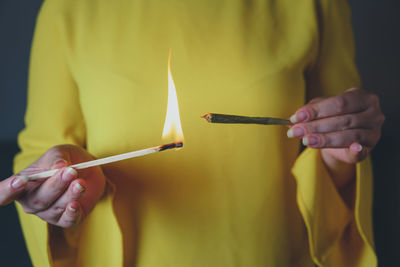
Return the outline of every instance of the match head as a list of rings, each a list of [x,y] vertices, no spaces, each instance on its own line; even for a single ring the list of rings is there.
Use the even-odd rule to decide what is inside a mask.
[[[160,146],[160,150],[159,151],[167,150],[168,149],[179,148],[183,147],[183,142],[181,141],[177,141],[179,142],[176,142]]]
[[[174,147],[179,148],[183,147],[183,142],[181,141],[175,143],[176,146]]]

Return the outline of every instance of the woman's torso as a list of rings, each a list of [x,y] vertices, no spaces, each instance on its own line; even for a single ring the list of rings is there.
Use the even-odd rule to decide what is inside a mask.
[[[86,124],[87,150],[98,158],[165,143],[161,138],[167,105],[167,54],[172,51],[171,65],[177,91],[185,145],[180,151],[170,151],[105,166],[104,171],[117,188],[114,206],[124,238],[124,258],[127,265],[143,266],[313,266],[309,257],[306,232],[296,202],[296,186],[290,170],[298,152],[299,142],[287,140],[285,126],[211,125],[200,119],[201,115],[208,112],[288,118],[305,100],[305,87],[304,72],[314,59],[316,51],[317,27],[313,1],[268,0],[262,1],[169,1],[155,0],[115,1],[88,0],[84,1],[66,1],[62,20],[64,24],[68,61],[79,91],[82,110]]]

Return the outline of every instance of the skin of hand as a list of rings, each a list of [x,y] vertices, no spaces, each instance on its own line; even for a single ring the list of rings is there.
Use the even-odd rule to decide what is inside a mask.
[[[381,128],[385,118],[380,108],[379,101],[377,96],[362,89],[356,88],[352,88],[339,95],[327,98],[317,98],[312,100],[307,104],[299,109],[290,119],[293,125],[287,132],[288,137],[302,139],[303,144],[308,147],[320,149],[322,158],[335,184],[339,191],[355,181],[355,163],[364,159],[379,141],[381,134]]]
[[[100,167],[94,167],[78,171],[68,166],[85,161],[93,160],[92,156],[82,148],[71,145],[61,145],[50,149],[35,162],[18,174],[10,177],[0,182],[0,205],[5,205],[15,200],[19,202],[26,213],[34,214],[43,220],[53,225],[65,228],[71,227],[79,223],[88,215],[104,192],[105,186],[105,177]],[[28,181],[23,176],[44,171],[50,169],[60,169],[51,177],[35,181]]]

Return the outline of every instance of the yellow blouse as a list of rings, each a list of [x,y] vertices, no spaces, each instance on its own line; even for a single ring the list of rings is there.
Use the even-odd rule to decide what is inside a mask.
[[[26,167],[52,146],[67,143],[85,147],[94,157],[102,157],[162,144],[161,135],[167,104],[167,53],[172,49],[172,71],[175,79],[185,140],[185,148],[107,165],[102,168],[112,185],[82,225],[65,230],[49,225],[32,215],[28,215],[17,205],[29,252],[35,266],[138,266],[142,267],[277,266],[376,266],[371,221],[372,185],[371,166],[368,159],[357,166],[356,206],[354,212],[345,205],[324,168],[318,150],[306,149],[299,157],[299,142],[286,137],[286,128],[281,126],[215,125],[205,123],[199,115],[211,112],[288,118],[311,97],[337,94],[348,88],[359,86],[359,78],[355,66],[349,7],[345,0],[204,0],[200,1],[158,0],[46,0],[39,15],[32,49],[26,127],[19,136],[21,151],[15,160],[15,172]]]

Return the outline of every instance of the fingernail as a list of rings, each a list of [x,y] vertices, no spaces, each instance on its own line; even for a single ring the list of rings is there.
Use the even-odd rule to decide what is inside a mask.
[[[315,136],[307,136],[309,137],[305,137],[302,139],[303,145],[308,146],[317,145],[319,141],[319,139]]]
[[[13,182],[12,182],[11,186],[15,189],[19,189],[25,185],[26,185],[29,179],[27,176],[17,176]]]
[[[71,207],[73,206],[69,206],[66,208],[70,211],[75,213],[77,210],[78,209]]]
[[[301,122],[307,119],[308,116],[306,112],[304,111],[300,111],[290,117],[290,121],[293,123],[296,123]]]
[[[363,149],[362,145],[357,143],[353,144],[350,146],[350,148],[351,150],[355,152],[361,152]]]
[[[292,123],[296,123],[297,121],[297,117],[295,113],[294,116],[293,114],[290,118],[290,120]]]
[[[81,194],[84,190],[85,192],[85,189],[82,185],[77,182],[73,185],[73,190],[75,194]]]
[[[69,181],[74,177],[77,175],[77,171],[74,169],[70,167],[67,167],[62,174],[62,177],[61,177],[64,182],[68,182]]]
[[[62,159],[57,161],[53,164],[52,169],[58,169],[64,167],[68,165],[68,162],[66,160]]]
[[[287,135],[289,138],[298,137],[302,137],[304,134],[304,130],[302,128],[298,127],[293,127],[288,130]]]

